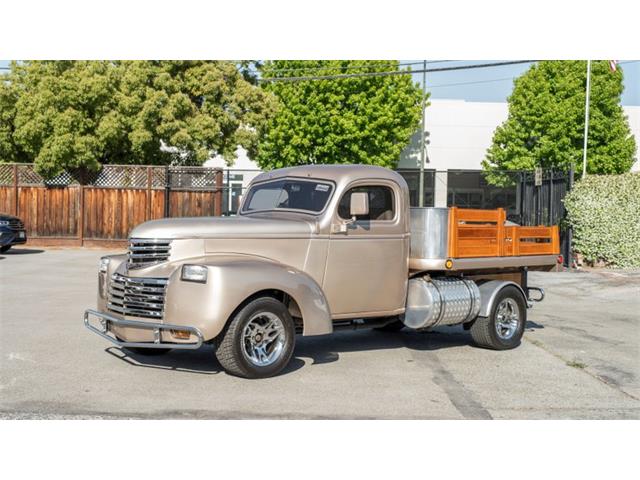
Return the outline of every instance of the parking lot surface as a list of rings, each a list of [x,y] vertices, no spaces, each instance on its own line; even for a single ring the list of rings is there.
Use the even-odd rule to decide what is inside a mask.
[[[458,327],[444,327],[428,333],[406,331],[387,333],[366,330],[343,332],[321,337],[299,337],[291,366],[278,377],[262,380],[244,380],[223,373],[209,345],[197,351],[173,351],[163,356],[147,357],[121,350],[83,328],[82,311],[95,306],[97,261],[106,251],[74,249],[42,249],[21,247],[0,255],[0,418],[263,418],[532,419],[640,419],[640,272],[598,271],[530,274],[530,285],[545,287],[548,298],[530,310],[524,341],[516,350],[497,352],[473,347],[469,334]]]

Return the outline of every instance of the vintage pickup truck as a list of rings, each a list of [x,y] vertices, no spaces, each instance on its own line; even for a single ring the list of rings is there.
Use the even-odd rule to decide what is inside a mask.
[[[461,323],[478,346],[501,350],[519,346],[525,325],[528,306],[544,297],[544,291],[526,284],[529,270],[551,270],[559,261],[558,227],[524,227],[506,223],[504,210],[469,210],[454,208],[409,208],[409,188],[399,173],[375,166],[336,165],[289,167],[259,175],[250,185],[236,217],[167,218],[143,223],[131,231],[128,254],[103,257],[99,265],[97,308],[85,311],[84,322],[89,329],[120,346],[141,353],[156,354],[175,349],[197,349],[204,343],[213,343],[218,361],[229,374],[251,378],[274,376],[287,365],[293,353],[297,333],[307,336],[329,334],[339,329],[374,328],[390,331],[406,328],[420,330]]]

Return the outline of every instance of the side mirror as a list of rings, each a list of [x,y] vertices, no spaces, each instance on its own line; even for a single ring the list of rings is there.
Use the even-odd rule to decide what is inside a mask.
[[[369,215],[369,207],[368,194],[365,192],[352,192],[350,199],[350,216],[353,218],[357,216],[365,215]]]

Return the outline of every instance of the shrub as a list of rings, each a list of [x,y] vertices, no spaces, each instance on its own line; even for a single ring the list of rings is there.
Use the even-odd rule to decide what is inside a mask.
[[[588,176],[575,184],[573,189],[564,200],[569,224],[573,227],[574,250],[583,255],[586,261],[593,263],[603,262],[611,266],[625,268],[640,267],[640,173],[629,173],[620,175]]]

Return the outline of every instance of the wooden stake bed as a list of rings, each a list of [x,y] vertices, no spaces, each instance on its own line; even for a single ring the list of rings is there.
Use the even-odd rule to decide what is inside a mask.
[[[558,226],[545,227],[505,226],[506,215],[504,209],[500,208],[495,210],[465,209],[450,207],[449,211],[448,228],[448,258],[504,257],[543,255],[556,255],[560,254]]]

